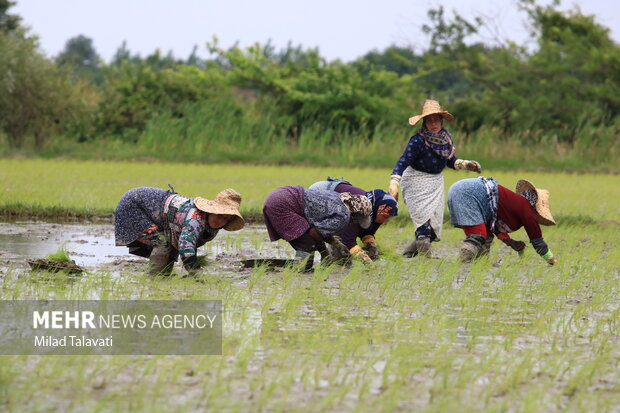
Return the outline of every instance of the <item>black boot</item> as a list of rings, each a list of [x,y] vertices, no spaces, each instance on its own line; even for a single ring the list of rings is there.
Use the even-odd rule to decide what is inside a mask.
[[[295,261],[298,265],[302,265],[302,272],[312,272],[313,268],[314,258],[314,252],[309,252],[298,250],[296,250]]]

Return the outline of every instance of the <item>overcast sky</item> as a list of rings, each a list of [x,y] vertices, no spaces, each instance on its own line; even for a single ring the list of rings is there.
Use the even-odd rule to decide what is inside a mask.
[[[339,59],[350,61],[374,49],[381,50],[392,44],[412,47],[419,52],[428,46],[428,37],[421,32],[428,10],[442,4],[447,12],[455,8],[466,19],[478,14],[493,19],[495,31],[483,35],[488,43],[493,37],[506,38],[523,43],[527,38],[524,26],[526,14],[518,11],[515,0],[480,1],[476,0],[191,0],[17,0],[17,5],[10,10],[23,18],[22,23],[30,27],[32,32],[39,35],[42,49],[50,56],[55,56],[63,49],[67,40],[81,34],[93,39],[95,49],[107,63],[125,40],[130,51],[144,57],[159,48],[164,54],[171,50],[177,58],[187,58],[194,45],[198,45],[198,56],[208,57],[205,45],[214,35],[218,37],[222,47],[228,48],[238,41],[240,46],[245,47],[257,42],[264,44],[269,40],[279,49],[285,47],[289,41],[304,48],[318,47],[321,55],[329,60]],[[620,0],[564,0],[560,8],[565,9],[578,5],[584,13],[596,15],[598,22],[611,29],[612,37],[620,44]],[[541,4],[549,4],[549,0],[537,0]]]

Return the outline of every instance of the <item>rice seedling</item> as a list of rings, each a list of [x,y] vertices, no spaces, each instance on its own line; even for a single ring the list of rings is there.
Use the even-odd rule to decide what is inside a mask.
[[[66,245],[64,244],[59,247],[57,251],[46,256],[45,259],[50,261],[61,262],[67,262],[71,261],[71,259],[66,249]]]
[[[7,411],[61,410],[66,411],[274,410],[359,411],[425,410],[430,411],[611,411],[620,406],[619,284],[620,252],[618,236],[617,178],[604,175],[570,175],[539,173],[504,172],[491,174],[503,183],[525,177],[552,191],[551,205],[559,225],[543,229],[544,236],[561,263],[549,268],[529,245],[523,257],[496,241],[489,256],[465,267],[456,261],[463,232],[446,224],[436,259],[401,257],[400,252],[409,241],[414,228],[406,221],[381,228],[376,236],[384,258],[373,265],[318,266],[313,273],[300,273],[294,266],[272,271],[265,267],[246,269],[233,263],[241,254],[258,252],[291,258],[293,251],[285,242],[268,243],[264,228],[257,226],[216,240],[199,251],[206,256],[207,266],[196,278],[183,278],[179,267],[174,277],[152,277],[146,274],[146,260],[124,269],[101,265],[74,282],[62,277],[38,277],[19,268],[1,269],[0,298],[6,300],[26,299],[117,300],[222,299],[224,304],[223,356],[0,356],[0,406]],[[0,168],[9,185],[0,198],[1,205],[35,202],[71,210],[86,202],[93,211],[111,211],[123,191],[138,184],[135,173],[144,173],[158,183],[174,174],[207,177],[189,181],[187,193],[208,194],[229,186],[241,190],[248,207],[260,211],[262,199],[272,188],[289,183],[309,184],[325,177],[325,169],[241,167],[233,182],[224,181],[223,166],[174,165],[162,174],[147,175],[152,166],[87,162],[27,161],[30,168],[46,168],[49,172],[29,192],[13,183],[12,162],[4,160]],[[351,176],[352,181],[368,182],[368,188],[383,186],[388,170],[334,170],[326,174]],[[63,176],[74,184],[70,195],[54,194],[46,188],[58,182],[61,166],[71,168]],[[446,187],[463,174],[446,174]],[[88,179],[93,190],[85,195]],[[522,230],[514,238],[526,240]]]

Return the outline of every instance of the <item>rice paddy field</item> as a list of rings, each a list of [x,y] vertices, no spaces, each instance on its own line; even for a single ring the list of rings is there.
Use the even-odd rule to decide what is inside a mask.
[[[195,278],[186,277],[178,265],[175,277],[153,277],[146,274],[146,259],[91,265],[82,277],[28,271],[19,257],[6,255],[0,242],[0,300],[44,299],[187,300],[218,299],[224,301],[223,356],[0,356],[0,410],[5,411],[295,411],[490,411],[495,412],[620,411],[620,179],[619,175],[483,171],[511,189],[518,179],[527,179],[551,192],[551,210],[559,225],[543,228],[543,236],[560,262],[551,268],[529,246],[522,257],[495,241],[489,256],[466,266],[456,260],[463,233],[445,222],[442,241],[435,246],[434,257],[405,259],[400,253],[411,240],[413,228],[401,203],[401,218],[380,229],[376,236],[383,258],[370,265],[318,266],[313,273],[301,273],[292,267],[271,271],[264,267],[245,269],[236,263],[245,254],[294,255],[286,242],[270,243],[259,220],[238,233],[222,234],[198,251],[207,258],[207,265]],[[307,186],[328,176],[342,176],[364,189],[386,188],[391,170],[367,169],[111,162],[55,160],[5,159],[0,160],[0,206],[6,230],[28,224],[24,233],[36,231],[37,225],[59,231],[66,224],[32,221],[37,217],[85,217],[80,225],[88,230],[98,220],[97,232],[112,232],[110,217],[119,198],[126,190],[139,186],[174,187],[181,195],[210,197],[230,186],[243,194],[242,213],[259,219],[264,197],[277,186],[297,184]],[[467,172],[445,171],[446,191],[454,181],[475,175]],[[523,228],[513,238],[528,241]]]

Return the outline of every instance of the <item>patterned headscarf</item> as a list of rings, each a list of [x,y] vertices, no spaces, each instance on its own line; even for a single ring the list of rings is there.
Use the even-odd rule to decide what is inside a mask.
[[[531,189],[527,189],[529,190],[524,190],[520,195],[526,198],[532,207],[533,208],[535,209],[538,198],[536,191]]]
[[[351,214],[351,222],[357,222],[365,229],[369,227],[371,223],[371,219],[373,209],[372,204],[368,198],[364,195],[354,195],[348,192],[338,194],[341,200],[349,210]]]
[[[380,189],[375,189],[375,190],[367,192],[367,198],[371,201],[373,209],[372,216],[373,223],[379,212],[385,211],[391,216],[398,216],[398,203],[395,198],[387,193]]]
[[[360,195],[354,195],[348,192],[338,194],[341,200],[348,208],[351,214],[370,215],[372,211],[372,205],[370,201],[367,197]]]
[[[449,159],[453,155],[455,150],[450,133],[446,129],[442,128],[438,133],[433,133],[427,129],[426,125],[423,122],[422,126],[418,132],[418,134],[424,138],[424,142],[427,147],[429,147],[440,156],[445,159]]]

